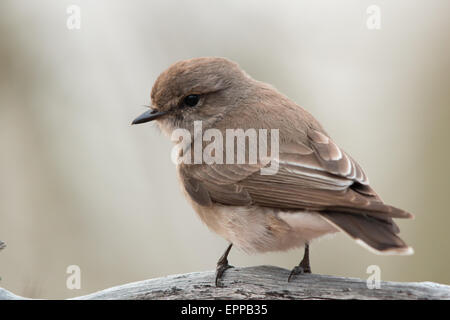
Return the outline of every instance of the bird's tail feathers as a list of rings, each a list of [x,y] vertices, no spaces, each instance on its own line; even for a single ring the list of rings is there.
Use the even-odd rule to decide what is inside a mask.
[[[392,219],[381,219],[371,216],[351,213],[333,212],[320,212],[322,217],[338,229],[344,232],[354,239],[359,244],[373,252],[384,255],[409,255],[414,253],[413,249],[406,244],[402,239],[398,237],[398,227]]]

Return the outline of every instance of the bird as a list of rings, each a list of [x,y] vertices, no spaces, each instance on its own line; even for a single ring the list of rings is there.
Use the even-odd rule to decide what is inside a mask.
[[[245,130],[253,129],[278,130],[278,155],[276,159],[277,171],[272,174],[262,174],[261,170],[270,164],[259,159],[256,163],[203,163],[185,161],[177,163],[176,169],[183,193],[194,210],[207,227],[227,240],[229,244],[217,263],[215,283],[218,287],[225,271],[232,267],[227,260],[233,245],[248,253],[259,253],[304,248],[303,257],[298,265],[292,269],[287,281],[298,275],[312,272],[309,258],[311,241],[329,234],[340,232],[347,234],[359,244],[378,254],[408,255],[414,252],[398,235],[400,231],[393,218],[414,218],[411,213],[384,203],[380,197],[371,187],[367,176],[359,164],[330,137],[320,123],[307,111],[269,84],[254,79],[235,62],[223,57],[199,57],[176,62],[160,74],[152,86],[150,108],[131,123],[138,124],[154,121],[166,135],[171,136],[175,130],[185,130],[195,136],[193,125],[200,121],[203,129],[213,129],[226,136],[226,130],[239,128]],[[181,147],[180,155],[195,143],[187,140]]]

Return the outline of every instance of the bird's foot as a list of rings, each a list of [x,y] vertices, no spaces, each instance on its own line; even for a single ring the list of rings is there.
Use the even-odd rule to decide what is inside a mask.
[[[297,275],[307,274],[311,274],[311,269],[309,266],[305,266],[299,265],[295,267],[294,267],[291,272],[288,278],[288,282],[290,282],[292,278],[296,276]]]
[[[224,272],[228,269],[233,268],[233,266],[229,265],[227,260],[226,262],[218,264],[216,270],[216,274],[215,283],[216,287],[221,287],[220,280],[222,279]]]

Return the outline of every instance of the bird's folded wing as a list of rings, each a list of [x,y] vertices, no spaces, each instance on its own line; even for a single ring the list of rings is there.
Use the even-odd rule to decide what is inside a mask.
[[[306,143],[286,143],[280,146],[280,153],[278,161],[279,168],[277,174],[267,175],[262,175],[260,171],[262,164],[213,164],[189,165],[189,167],[181,167],[181,176],[186,190],[193,199],[201,205],[210,205],[214,203],[239,206],[251,204],[290,210],[308,210],[322,212],[333,211],[368,215],[384,219],[392,217],[404,218],[411,217],[409,213],[391,206],[385,205],[368,184],[368,180],[360,166],[323,133],[314,129],[310,129],[307,134]]]

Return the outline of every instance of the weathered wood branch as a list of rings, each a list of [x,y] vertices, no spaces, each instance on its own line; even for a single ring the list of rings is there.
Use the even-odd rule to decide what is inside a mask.
[[[227,270],[222,282],[223,286],[218,288],[214,286],[214,271],[198,272],[170,276],[131,283],[111,288],[73,299],[226,299],[367,299],[450,299],[450,286],[427,282],[414,283],[382,282],[379,289],[369,289],[365,280],[313,274],[300,275],[288,283],[287,278],[289,274],[289,270],[271,266],[257,266],[259,267],[235,268]],[[0,289],[0,299],[25,299],[4,289]]]

